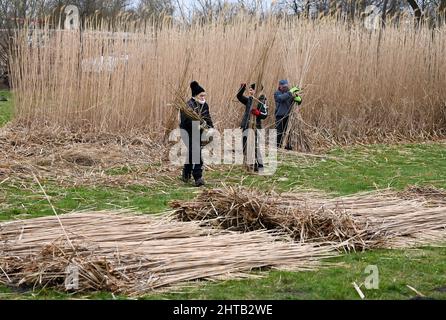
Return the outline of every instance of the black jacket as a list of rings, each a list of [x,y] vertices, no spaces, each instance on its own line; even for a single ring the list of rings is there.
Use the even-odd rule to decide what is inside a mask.
[[[213,128],[213,123],[210,115],[208,103],[205,103],[202,105],[197,102],[192,98],[187,102],[187,103],[190,108],[194,110],[197,114],[201,116],[202,118],[206,123],[209,128]],[[192,120],[186,116],[183,112],[180,112],[180,128],[186,130],[190,135],[192,131],[192,124],[193,120]]]
[[[237,94],[237,98],[241,103],[245,105],[245,110],[240,127],[244,130],[249,127],[249,122],[250,116],[255,116],[251,114],[252,103],[256,101],[254,101],[253,97],[247,97],[242,94],[245,92],[246,87],[241,87]],[[263,103],[258,103],[257,108],[260,112],[260,116],[256,116],[256,127],[261,129],[261,121],[265,119],[268,115],[268,110],[266,104],[266,98],[263,94],[258,99]]]

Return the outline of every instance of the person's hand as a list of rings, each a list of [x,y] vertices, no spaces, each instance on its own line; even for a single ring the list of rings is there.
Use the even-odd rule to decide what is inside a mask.
[[[292,94],[296,96],[300,90],[300,88],[296,86],[293,87],[289,90]]]
[[[251,115],[252,114],[255,116],[259,116],[260,114],[260,110],[256,109],[252,109],[251,111]]]
[[[294,97],[294,101],[298,104],[296,105],[300,105],[302,102],[302,97],[296,94],[295,99]]]
[[[246,89],[245,88],[247,87],[247,83],[242,83],[240,84],[240,88]]]

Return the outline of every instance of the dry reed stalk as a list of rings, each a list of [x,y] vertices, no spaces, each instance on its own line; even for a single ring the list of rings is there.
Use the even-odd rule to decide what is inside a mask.
[[[314,209],[323,206],[329,208],[333,208],[339,206],[347,210],[354,210],[356,214],[367,214],[367,210],[372,211],[368,213],[374,216],[384,217],[389,214],[382,209],[393,210],[394,215],[416,211],[422,208],[438,207],[442,207],[446,206],[445,190],[432,187],[409,186],[403,191],[396,191],[389,189],[374,191],[363,192],[348,196],[336,197],[324,195],[319,192],[289,192],[281,194],[281,205],[285,206],[302,205],[307,205]]]
[[[279,230],[287,233],[294,239],[302,242],[327,241],[336,242],[345,249],[350,250],[392,246],[403,243],[419,243],[440,242],[446,240],[446,201],[427,202],[419,197],[415,200],[404,200],[395,192],[378,192],[362,194],[347,197],[329,198],[312,194],[291,193],[280,195],[263,193],[257,190],[251,190],[241,187],[226,187],[221,189],[202,191],[195,200],[188,202],[173,201],[172,206],[175,210],[173,216],[183,221],[200,221],[205,225],[211,225],[231,230],[248,231],[263,229]],[[430,188],[429,195],[434,192]],[[430,236],[422,236],[424,232]],[[437,190],[436,195],[442,192]]]
[[[0,259],[1,262],[8,271],[8,285],[15,285],[35,288],[50,287],[64,291],[86,292],[89,291],[100,291],[123,292],[139,285],[138,281],[133,281],[124,274],[116,270],[120,265],[115,266],[104,257],[96,255],[94,249],[78,246],[74,247],[68,246],[62,242],[57,242],[52,244],[43,246],[40,252],[36,254],[22,257],[10,256]],[[121,256],[119,258],[120,262],[133,263],[140,263],[142,260],[134,256]],[[67,281],[70,275],[68,270],[75,270],[76,274],[76,282],[73,282],[73,288]],[[153,280],[153,276],[147,273],[146,280],[149,285]]]
[[[241,187],[227,187],[222,189],[203,190],[195,200],[188,202],[175,201],[170,204],[175,209],[174,216],[183,221],[201,221],[205,224],[208,224],[226,229],[246,232],[260,229],[279,230],[288,234],[294,239],[301,242],[315,241],[343,243],[346,248],[359,248],[366,245],[366,221],[353,218],[350,214],[341,210],[320,208],[316,210],[311,210],[304,206],[294,207],[283,207],[279,198],[274,198],[256,190],[251,190]]]
[[[10,285],[31,285],[36,287],[53,286],[61,290],[67,289],[64,285],[67,266],[75,266],[79,271],[79,287],[74,291],[106,290],[134,295],[140,295],[156,289],[180,285],[192,280],[247,277],[252,269],[261,268],[273,268],[291,270],[311,270],[321,266],[321,259],[335,255],[331,246],[319,246],[308,244],[295,244],[288,242],[285,236],[259,231],[241,234],[233,232],[214,230],[200,227],[197,223],[178,222],[124,212],[81,212],[59,216],[74,246],[72,250],[61,239],[63,233],[55,217],[46,217],[0,224],[0,266],[4,272],[0,274],[0,282]]]
[[[187,117],[193,121],[197,121],[201,123],[203,126],[204,122],[201,116],[188,106],[187,101],[182,97],[181,93],[175,93],[174,96],[174,100],[173,105],[178,111],[183,112],[186,116]]]
[[[291,65],[287,70],[287,78],[296,81],[291,85],[295,85],[301,88],[305,87],[305,82],[307,74],[309,71],[318,48],[318,39],[308,39],[312,42],[302,46],[299,40],[302,40],[298,38],[289,41],[289,46],[284,46],[284,57],[285,61],[293,61],[294,56],[305,48],[305,53],[303,61],[299,61]],[[304,121],[301,114],[301,108],[294,104],[293,105],[289,115],[288,125],[283,137],[282,147],[291,146],[297,150],[303,152],[311,152],[310,134],[308,131],[307,125]]]
[[[400,193],[399,192],[399,196],[404,199],[415,199],[422,198],[428,200],[432,204],[441,204],[446,205],[446,190],[436,188],[432,186],[408,186],[405,190]]]
[[[434,32],[422,24],[417,30],[393,23],[381,32],[370,32],[362,27],[359,20],[347,25],[329,18],[315,21],[303,19],[279,19],[272,17],[265,20],[240,16],[229,23],[222,18],[211,24],[194,24],[187,28],[177,24],[131,26],[124,23],[115,25],[115,32],[126,29],[127,33],[111,32],[104,26],[95,30],[87,27],[80,33],[45,28],[33,30],[20,31],[16,40],[17,54],[12,61],[12,78],[16,99],[16,117],[18,121],[35,128],[49,123],[95,131],[148,131],[161,138],[172,119],[172,109],[167,106],[172,99],[169,84],[181,83],[182,73],[190,52],[188,80],[196,79],[205,82],[212,114],[218,129],[238,127],[238,109],[232,99],[238,83],[246,81],[253,72],[249,61],[262,50],[262,41],[278,27],[281,36],[276,39],[264,67],[263,85],[270,102],[278,80],[286,76],[294,81],[299,80],[310,52],[312,62],[305,75],[305,97],[302,119],[307,124],[296,129],[303,130],[314,146],[336,143],[350,143],[356,141],[382,141],[386,139],[427,139],[443,135],[446,122],[444,110],[446,79],[446,54],[444,25]],[[266,123],[272,127],[274,120],[270,117]]]
[[[56,181],[63,185],[120,185],[141,184],[146,185],[156,183],[156,177],[152,174],[161,169],[152,165],[162,162],[165,147],[153,141],[151,137],[140,133],[116,134],[104,134],[80,132],[73,132],[60,128],[49,127],[31,131],[25,128],[8,126],[10,127],[0,129],[0,180],[9,179],[20,181],[32,180],[32,172],[35,172],[38,177]],[[163,167],[160,171],[169,176],[175,174],[174,168]],[[107,173],[107,170],[116,170],[121,171],[118,175]]]
[[[271,50],[276,38],[277,33],[277,29],[268,34],[266,38],[258,39],[258,42],[263,43],[263,47],[261,49],[259,57],[255,60],[251,59],[251,61],[255,61],[253,68],[255,75],[255,83],[257,87],[256,93],[253,97],[253,101],[252,103],[251,110],[255,110],[257,108],[257,104],[258,98],[262,90],[262,85],[264,77],[266,66],[267,60]],[[256,158],[257,132],[256,117],[250,113],[248,116],[248,133],[246,141],[246,154],[244,159],[245,165],[248,171],[254,171],[256,162]]]
[[[193,120],[202,122],[201,117],[188,107],[185,97],[187,96],[188,82],[188,76],[190,75],[191,55],[191,50],[188,48],[185,53],[186,57],[183,68],[182,75],[179,81],[178,86],[172,93],[173,97],[173,106],[175,107],[172,111],[170,116],[166,122],[166,126],[164,136],[164,140],[167,141],[172,130],[176,128],[178,120],[177,113],[182,111],[187,115]]]
[[[223,190],[206,190],[193,202],[176,203],[177,210],[176,215],[184,219],[200,220],[200,222],[179,222],[172,220],[172,216],[151,217],[131,214],[127,212],[80,212],[60,216],[65,232],[55,217],[45,217],[0,224],[0,282],[10,285],[53,286],[62,290],[67,266],[75,265],[80,271],[79,291],[92,290],[109,290],[113,292],[140,295],[152,290],[175,286],[197,279],[217,279],[249,276],[246,272],[255,268],[268,267],[291,270],[311,270],[320,266],[321,259],[331,256],[339,249],[374,248],[401,248],[446,242],[446,208],[443,198],[437,199],[442,190],[428,189],[427,195],[435,194],[435,202],[431,204],[417,188],[417,198],[408,200],[399,198],[400,193],[390,191],[372,192],[345,197],[329,198],[314,193],[262,194],[254,190],[227,188]],[[203,224],[216,226],[250,232],[241,233],[227,230],[203,228]],[[65,234],[69,236],[74,248],[67,247],[61,240]],[[291,243],[287,234],[306,243]],[[269,228],[275,231],[265,232]]]

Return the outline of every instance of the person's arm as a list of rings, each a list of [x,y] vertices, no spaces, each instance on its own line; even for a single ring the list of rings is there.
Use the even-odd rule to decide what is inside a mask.
[[[202,108],[201,113],[201,115],[203,119],[206,123],[209,128],[213,128],[214,127],[212,119],[209,111],[209,107],[207,103],[205,103]]]
[[[181,111],[180,112],[180,127],[186,130],[190,130],[192,126],[192,120],[186,116],[186,114]]]
[[[249,99],[243,95],[246,89],[246,84],[242,84],[237,94],[237,98],[242,104],[247,105]]]
[[[288,91],[284,93],[279,92],[281,91],[276,91],[274,94],[274,98],[276,102],[281,103],[293,98],[293,97],[292,93]]]

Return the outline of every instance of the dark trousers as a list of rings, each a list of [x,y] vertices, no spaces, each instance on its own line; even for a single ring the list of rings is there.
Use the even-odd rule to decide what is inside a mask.
[[[289,117],[290,116],[287,115],[283,116],[276,116],[276,121],[277,141],[277,147],[280,148],[283,144],[283,139],[285,138],[285,134],[288,126]],[[288,143],[285,148],[285,149],[290,150],[292,149],[291,145]]]
[[[258,143],[258,132],[256,128],[255,133],[255,162],[254,167],[257,168],[263,168],[263,162],[260,151]],[[243,152],[245,159],[247,156],[247,145],[248,131],[244,130],[243,133],[242,144],[243,142]]]
[[[183,169],[183,176],[188,178],[192,176],[196,180],[202,178],[203,169],[202,150],[201,145],[199,140],[195,144],[192,140],[192,134],[189,134],[187,138],[182,136],[183,141],[187,148],[188,154]],[[194,160],[194,153],[196,154]]]

